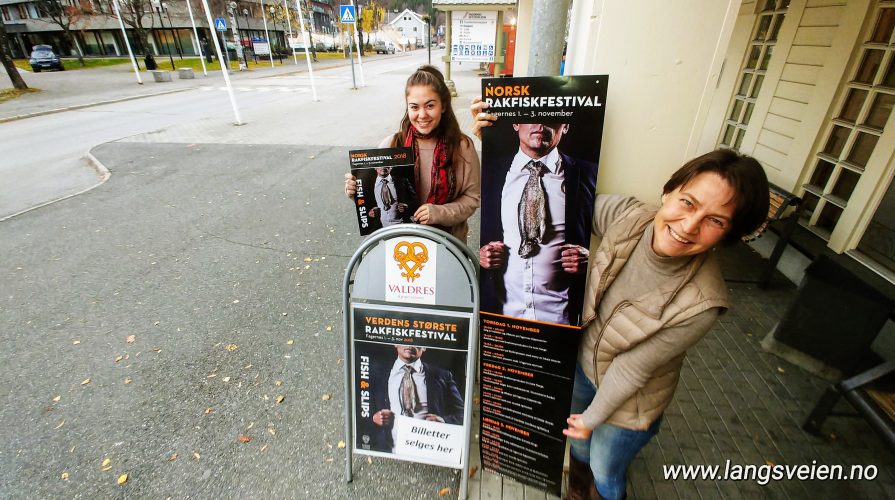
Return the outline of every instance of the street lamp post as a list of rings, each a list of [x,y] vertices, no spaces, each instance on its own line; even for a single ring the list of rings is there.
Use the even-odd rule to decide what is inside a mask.
[[[249,28],[249,24],[248,15],[249,12],[247,8],[243,8],[242,12],[244,16],[247,35],[251,42],[252,37],[251,32]],[[252,46],[253,57],[257,65],[257,58],[254,52],[254,43]],[[244,49],[243,54],[246,59],[245,50]],[[246,63],[247,66],[247,60]]]
[[[164,26],[161,14],[161,10],[162,6],[161,2],[154,2],[156,11],[158,16],[161,27],[163,32],[165,27]],[[176,69],[170,49],[165,42],[164,45],[172,67],[172,71]]]
[[[234,0],[228,3],[228,12],[230,16],[234,31],[233,36],[233,40],[236,46],[236,58],[239,65],[239,69],[243,70],[247,68],[247,64],[239,32],[238,17],[236,12],[237,4]],[[240,56],[242,56],[242,61],[240,61]]]

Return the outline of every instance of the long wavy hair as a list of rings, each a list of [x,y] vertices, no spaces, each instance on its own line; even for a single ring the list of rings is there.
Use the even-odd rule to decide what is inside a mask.
[[[436,68],[430,65],[422,65],[407,80],[405,88],[405,99],[409,94],[410,88],[416,86],[427,86],[433,89],[438,96],[444,109],[439,124],[433,132],[433,137],[444,137],[446,153],[448,164],[451,166],[454,152],[460,147],[461,141],[470,141],[461,131],[459,124],[453,111],[450,92],[445,82],[443,74]],[[401,121],[399,132],[396,136],[394,141],[396,145],[403,145],[405,139],[410,131],[412,125],[405,105],[405,113]]]

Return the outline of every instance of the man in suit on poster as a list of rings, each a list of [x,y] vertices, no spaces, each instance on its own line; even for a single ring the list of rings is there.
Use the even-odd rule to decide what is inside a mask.
[[[382,227],[387,227],[391,225],[406,222],[411,222],[411,218],[418,207],[417,195],[412,183],[409,179],[392,174],[392,169],[388,167],[376,167],[377,174],[373,188],[375,204],[369,211],[370,217]]]
[[[418,419],[457,425],[463,425],[464,409],[464,402],[459,389],[451,372],[422,361],[422,356],[426,348],[410,345],[395,345],[397,356],[393,363],[379,367],[371,376],[372,424],[372,437],[371,448],[376,451],[393,452],[396,437],[395,420],[397,414]]]
[[[518,150],[492,163],[482,163],[482,215],[480,264],[483,269],[481,310],[488,312],[559,324],[579,325],[587,266],[589,240],[595,191],[597,164],[570,157],[556,148],[569,128],[569,124],[512,124],[519,140]]]

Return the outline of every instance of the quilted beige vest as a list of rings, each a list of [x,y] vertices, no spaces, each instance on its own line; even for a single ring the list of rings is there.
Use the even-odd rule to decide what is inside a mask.
[[[713,307],[720,307],[722,314],[728,307],[727,289],[716,261],[711,251],[696,256],[680,278],[672,278],[650,294],[631,301],[623,301],[616,306],[608,318],[604,318],[602,331],[598,331],[598,324],[594,322],[597,307],[604,293],[613,282],[629,258],[643,233],[655,217],[657,209],[639,204],[619,218],[604,234],[603,239],[593,257],[583,308],[583,323],[586,335],[598,335],[594,356],[594,368],[598,387],[613,360],[616,356],[629,350],[665,327],[673,327]],[[668,360],[655,371],[647,383],[613,413],[606,422],[625,428],[640,430],[647,429],[664,411],[671,401],[678,382],[685,353]]]

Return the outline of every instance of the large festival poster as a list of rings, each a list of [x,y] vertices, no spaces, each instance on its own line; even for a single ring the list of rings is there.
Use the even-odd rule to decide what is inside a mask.
[[[480,329],[481,343],[481,455],[484,468],[560,495],[566,439],[562,433],[569,412],[580,333],[580,326],[608,80],[607,76],[584,76],[483,79],[482,98],[490,104],[489,111],[499,119],[482,133],[482,191],[480,252],[482,256]]]
[[[351,309],[353,331],[352,388],[354,407],[353,419],[356,453],[462,469],[463,451],[468,444],[468,433],[464,423],[466,408],[467,361],[472,313],[428,307],[353,303]]]

